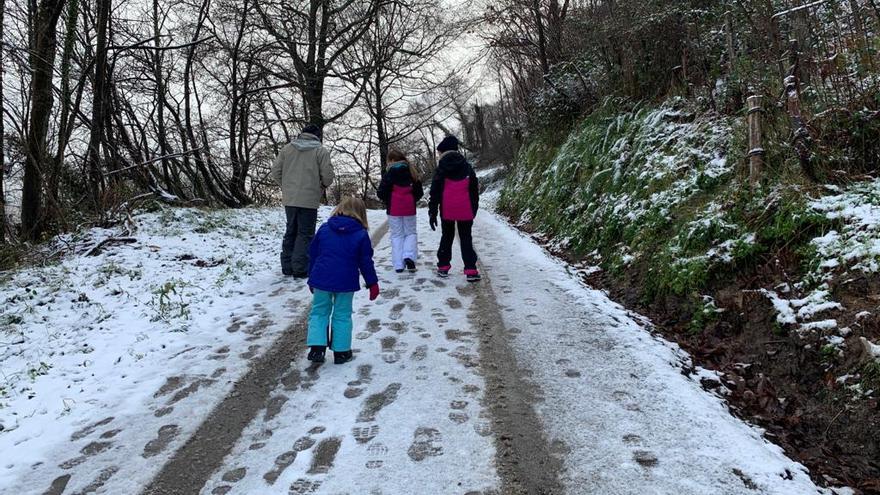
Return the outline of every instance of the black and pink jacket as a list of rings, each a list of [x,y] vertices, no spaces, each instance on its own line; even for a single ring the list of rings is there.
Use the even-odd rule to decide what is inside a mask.
[[[377,190],[377,195],[386,206],[386,213],[391,216],[411,216],[416,215],[416,203],[423,197],[424,193],[422,184],[412,180],[412,175],[408,164],[404,162],[392,164],[383,177]]]
[[[453,221],[471,221],[475,218],[479,204],[479,186],[477,177],[471,165],[462,154],[456,151],[450,151],[442,154],[431,185],[429,207],[429,213],[432,218],[436,218],[438,211],[442,220]]]

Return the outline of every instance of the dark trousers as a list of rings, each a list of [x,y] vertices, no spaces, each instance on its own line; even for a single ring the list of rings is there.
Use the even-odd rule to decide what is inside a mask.
[[[457,224],[462,257],[464,264],[464,269],[476,269],[476,265],[478,257],[473,247],[472,236],[473,221],[455,221],[441,220],[441,238],[440,247],[437,254],[438,258],[438,267],[450,266],[452,258],[452,247],[455,236],[456,225]]]
[[[286,218],[287,218],[286,229],[282,244],[281,261],[282,272],[286,275],[307,275],[309,266],[309,246],[315,234],[317,218],[317,209],[304,208],[285,206]]]

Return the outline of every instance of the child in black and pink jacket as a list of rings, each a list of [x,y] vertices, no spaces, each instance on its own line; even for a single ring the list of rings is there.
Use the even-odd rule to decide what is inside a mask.
[[[377,196],[385,203],[387,210],[392,250],[392,262],[396,273],[402,273],[405,269],[415,273],[418,256],[417,213],[417,203],[424,195],[423,188],[419,175],[409,163],[405,155],[397,150],[391,150],[387,156],[388,169],[382,178],[380,185],[377,190]]]
[[[459,151],[459,140],[453,136],[446,136],[437,147],[440,157],[431,186],[429,206],[430,224],[432,230],[436,230],[438,213],[439,212],[442,237],[438,253],[437,274],[442,277],[447,277],[451,269],[452,247],[457,226],[465,275],[470,283],[480,280],[480,275],[476,265],[478,257],[473,247],[472,236],[472,229],[479,203],[479,186],[477,177],[471,165]]]

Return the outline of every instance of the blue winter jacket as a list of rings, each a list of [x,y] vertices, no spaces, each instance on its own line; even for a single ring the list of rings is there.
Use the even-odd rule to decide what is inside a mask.
[[[319,228],[310,246],[310,256],[309,285],[316,289],[334,293],[355,292],[359,290],[359,272],[362,274],[367,286],[371,286],[379,282],[373,262],[373,250],[369,234],[358,220],[345,216],[334,216]]]

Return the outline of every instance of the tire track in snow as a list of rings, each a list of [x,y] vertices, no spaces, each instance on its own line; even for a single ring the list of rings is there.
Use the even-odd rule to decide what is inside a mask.
[[[491,280],[483,270],[483,282],[470,288],[476,294],[469,316],[473,328],[477,330],[480,337],[480,364],[486,383],[485,407],[489,410],[492,417],[492,432],[496,447],[496,462],[498,473],[502,481],[502,493],[506,495],[534,494],[555,495],[564,493],[559,477],[562,466],[561,460],[555,456],[543,430],[543,426],[533,406],[536,400],[536,386],[522,379],[524,375],[517,364],[515,352],[509,343],[500,308],[491,285]]]
[[[250,368],[233,386],[232,390],[211,412],[195,432],[181,448],[177,450],[143,491],[143,495],[189,494],[198,493],[215,471],[223,466],[224,459],[230,452],[244,430],[268,404],[272,393],[291,364],[291,356],[298,356],[305,340],[309,315],[310,304],[297,321],[290,325],[267,351],[253,362]],[[388,222],[383,222],[371,235],[372,245],[376,246],[388,231]]]

